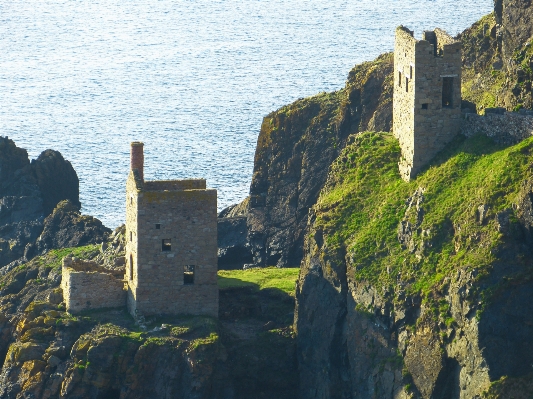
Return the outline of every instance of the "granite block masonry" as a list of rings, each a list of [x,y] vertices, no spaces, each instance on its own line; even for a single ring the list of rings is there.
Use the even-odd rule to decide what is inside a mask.
[[[461,67],[462,45],[440,29],[424,32],[422,40],[415,40],[413,32],[401,25],[396,31],[394,59],[393,131],[400,144],[402,155],[399,165],[400,173],[403,179],[407,181],[415,177],[420,170],[461,131]]]
[[[178,314],[204,315],[218,317],[217,253],[217,190],[206,188],[206,181],[202,179],[159,181],[145,181],[143,174],[144,159],[142,143],[134,142],[131,146],[131,167],[126,186],[126,261],[127,307],[132,316],[159,314],[173,315]]]
[[[63,259],[62,289],[67,311],[74,313],[91,309],[119,307],[127,307],[132,316],[149,315],[172,315],[185,314],[218,317],[219,294],[217,280],[217,191],[206,187],[206,181],[202,179],[157,181],[145,181],[143,173],[144,164],[143,143],[135,142],[131,144],[131,168],[126,184],[126,268],[115,270],[107,269],[93,262],[87,262],[67,257]]]
[[[124,289],[123,274],[123,270],[113,270],[107,269],[93,262],[80,260],[75,258],[65,257],[62,264],[62,276],[61,287],[63,291],[63,299],[66,305],[67,312],[72,313],[77,313],[86,310],[109,308],[124,307],[126,299],[126,292]]]
[[[467,113],[462,115],[461,133],[467,137],[481,134],[491,138],[496,142],[505,145],[513,145],[529,137],[533,136],[533,111],[529,111],[523,110],[519,113],[515,112],[508,112],[503,109],[499,109],[499,113],[487,112],[491,110],[486,108],[484,117],[473,113]]]

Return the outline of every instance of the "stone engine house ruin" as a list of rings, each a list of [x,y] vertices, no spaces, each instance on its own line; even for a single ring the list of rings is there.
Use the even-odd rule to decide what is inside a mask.
[[[127,306],[132,315],[139,313],[143,315],[158,314],[186,314],[218,316],[217,253],[217,192],[213,189],[206,189],[206,181],[202,179],[159,181],[145,181],[143,173],[144,164],[143,143],[133,142],[131,146],[131,168],[126,187],[126,262]]]
[[[81,311],[101,308],[126,306],[132,316],[161,314],[166,315],[188,314],[218,317],[217,252],[217,190],[206,188],[206,181],[202,179],[160,181],[144,181],[143,143],[135,142],[131,144],[131,168],[126,185],[126,273],[108,270],[94,263],[68,258],[63,259],[62,284],[63,296],[68,311],[74,313]]]
[[[396,31],[394,59],[393,131],[400,144],[402,156],[399,166],[401,177],[407,181],[415,177],[420,170],[461,131],[461,69],[462,45],[440,29],[424,32],[422,40],[416,40],[413,32],[401,25]]]

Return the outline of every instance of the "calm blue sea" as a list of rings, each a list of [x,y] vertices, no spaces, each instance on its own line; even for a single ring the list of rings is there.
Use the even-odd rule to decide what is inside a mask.
[[[124,222],[124,186],[129,164],[129,141],[138,140],[145,142],[146,177],[150,179],[206,177],[209,186],[219,189],[219,209],[241,200],[247,195],[253,167],[253,157],[262,117],[283,105],[305,96],[341,88],[350,69],[356,64],[393,49],[393,31],[398,24],[405,24],[420,36],[423,29],[441,27],[455,35],[492,9],[493,0],[328,0],[0,0],[0,134],[12,138],[34,158],[47,147],[58,150],[71,162],[79,175],[83,212],[98,217],[111,228]]]

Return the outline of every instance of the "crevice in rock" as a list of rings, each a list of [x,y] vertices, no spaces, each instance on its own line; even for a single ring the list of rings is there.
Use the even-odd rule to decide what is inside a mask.
[[[432,397],[432,399],[460,399],[460,375],[461,367],[457,360],[453,358],[449,358],[444,361],[444,366],[441,371],[436,382],[434,391],[435,393]]]

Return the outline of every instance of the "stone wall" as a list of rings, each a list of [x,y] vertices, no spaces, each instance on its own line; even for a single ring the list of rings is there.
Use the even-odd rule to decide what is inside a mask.
[[[413,89],[411,71],[414,75],[415,62],[416,42],[412,32],[403,27],[399,27],[396,31],[394,58],[394,83],[393,106],[393,132],[395,137],[398,138],[400,146],[402,150],[402,159],[400,165],[401,169],[405,168],[402,164],[412,165],[414,154],[414,124],[415,98]],[[403,177],[406,172],[401,172]]]
[[[61,286],[63,290],[63,297],[68,312],[75,313],[86,310],[105,308],[123,307],[126,303],[126,292],[124,289],[123,270],[109,270],[102,267],[93,262],[88,262],[72,258],[64,258],[62,268],[62,279]]]
[[[185,180],[156,181],[145,181],[144,184],[143,189],[147,191],[182,190],[202,189],[206,189],[206,179],[187,179]]]
[[[127,266],[126,277],[128,284],[128,306],[130,313],[147,315],[154,314],[191,314],[218,317],[217,250],[217,191],[210,189],[189,189],[191,182],[205,188],[205,180],[194,180],[163,182],[143,182],[132,172],[127,184],[127,212],[126,237],[128,241],[126,249]],[[152,190],[162,186],[168,187],[166,191]],[[192,275],[190,267],[195,267]]]
[[[440,29],[430,32],[424,32],[423,40],[416,40],[413,33],[404,27],[399,27],[396,32],[394,69],[393,130],[394,134],[399,140],[402,151],[402,159],[399,165],[402,178],[410,180],[441,150],[460,132],[461,103],[461,43],[456,41]],[[449,90],[444,89],[449,82]],[[447,91],[450,96],[444,96]]]
[[[533,135],[533,114],[509,112],[505,112],[501,114],[494,114],[490,113],[483,116],[471,113],[463,114],[462,118],[461,133],[468,137],[478,134],[482,134],[492,138],[497,142],[503,144],[514,144]]]

